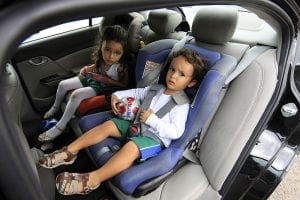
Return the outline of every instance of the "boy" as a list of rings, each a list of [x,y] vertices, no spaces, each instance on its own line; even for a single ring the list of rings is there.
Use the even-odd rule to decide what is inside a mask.
[[[155,95],[152,99],[150,105],[144,109],[142,104],[137,118],[143,128],[138,136],[132,135],[128,135],[128,131],[131,127],[131,123],[122,119],[114,118],[92,129],[83,135],[66,147],[43,157],[39,161],[41,166],[48,168],[53,168],[65,164],[71,164],[75,161],[78,151],[82,149],[100,142],[109,137],[114,137],[124,141],[128,140],[120,150],[102,167],[89,173],[83,174],[65,172],[58,175],[56,179],[56,185],[59,192],[64,195],[81,194],[86,194],[97,188],[104,181],[116,175],[122,171],[128,168],[138,159],[143,160],[155,156],[160,152],[162,148],[167,148],[173,139],[178,139],[183,134],[189,109],[189,100],[184,91],[185,88],[194,86],[206,73],[206,68],[204,63],[200,56],[194,51],[190,49],[182,49],[173,55],[166,77],[165,85],[157,85],[117,92],[113,94],[111,102],[113,111],[117,115],[117,105],[123,97],[131,96],[142,102],[147,98],[148,93],[155,91]],[[168,112],[160,118],[155,114],[170,102],[175,102]]]

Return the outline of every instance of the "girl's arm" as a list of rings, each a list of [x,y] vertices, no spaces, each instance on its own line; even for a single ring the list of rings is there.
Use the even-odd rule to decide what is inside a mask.
[[[81,69],[79,74],[82,76],[87,76],[85,75],[89,72],[95,72],[96,69],[94,64],[87,66],[85,66]]]
[[[122,72],[119,72],[118,71],[120,80],[116,80],[112,79],[109,77],[98,73],[94,73],[90,72],[89,73],[92,77],[94,79],[99,82],[112,86],[114,86],[127,87],[128,83],[129,75],[128,76],[128,71],[126,67],[123,67]]]

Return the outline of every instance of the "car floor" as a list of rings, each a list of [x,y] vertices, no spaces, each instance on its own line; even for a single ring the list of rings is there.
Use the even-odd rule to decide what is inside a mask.
[[[91,171],[96,170],[96,168],[92,161],[89,157],[85,150],[83,150],[78,153],[78,157],[72,165],[59,166],[59,167],[53,169],[55,174],[56,175],[62,172],[69,172],[86,173]],[[59,194],[56,189],[55,200],[78,200],[82,199],[89,200],[114,200],[116,199],[110,190],[103,183],[101,186],[89,194],[87,195],[73,195],[67,196]],[[63,147],[69,144],[76,139],[76,137],[72,130],[68,127],[63,134],[57,137],[53,142],[53,147],[50,149],[44,151],[44,153],[50,153]],[[39,120],[23,125],[24,130],[32,137],[28,137],[29,145],[36,148],[41,149],[42,144],[37,140],[37,136],[41,133],[39,130]]]

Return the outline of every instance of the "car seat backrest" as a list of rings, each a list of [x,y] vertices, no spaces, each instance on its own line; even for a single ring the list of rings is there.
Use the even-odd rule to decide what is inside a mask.
[[[122,26],[124,29],[128,31],[128,42],[127,40],[128,46],[128,52],[134,54],[136,54],[139,48],[139,44],[141,37],[141,31],[143,24],[145,20],[144,16],[137,12],[133,12],[126,14],[122,14],[114,16],[105,16],[101,22],[100,26],[99,27],[100,33],[104,26],[118,25]]]
[[[270,49],[260,55],[247,67],[245,71],[236,78],[230,85],[219,108],[214,117],[202,141],[198,154],[201,164],[209,182],[216,191],[220,191],[221,187],[228,176],[250,138],[256,125],[263,113],[274,91],[277,79],[276,49]]]
[[[154,10],[149,13],[147,21],[148,24],[142,28],[142,41],[146,44],[148,44],[154,41],[162,39],[180,39],[186,35],[186,31],[176,31],[176,28],[182,23],[183,19],[182,15],[179,13],[175,11],[171,10]]]
[[[215,6],[206,6],[200,8],[197,12],[193,20],[191,34],[195,39],[191,42],[199,46],[233,56],[239,61],[242,57],[245,51],[250,48],[248,44],[234,43],[230,42],[235,31],[238,19],[238,12],[237,8],[233,7]]]
[[[135,55],[137,54],[140,47],[140,43],[142,36],[142,32],[141,32],[143,25],[143,24],[145,21],[145,20],[144,16],[137,12],[131,12],[133,13],[129,13],[133,18],[128,28],[128,46],[129,52]]]
[[[228,74],[232,71],[236,64],[235,59],[231,56],[224,55],[217,52],[212,51],[190,44],[186,44],[185,47],[194,49],[204,56],[209,62],[209,70],[205,77],[197,89],[187,91],[194,100],[189,113],[189,118],[186,125],[186,129],[182,137],[178,140],[171,143],[170,147],[164,150],[160,155],[145,162],[134,166],[114,178],[113,183],[119,187],[124,192],[131,195],[141,183],[154,177],[159,176],[168,172],[171,171],[181,157],[184,150],[187,144],[195,135],[201,131],[203,125],[214,109],[219,98],[220,91]],[[164,40],[156,41],[141,49],[138,55],[137,62],[137,77],[142,78],[143,74],[148,70],[159,65],[165,61],[173,45],[179,41],[172,39],[166,39]],[[107,155],[100,156],[104,150],[102,149],[112,149],[111,147],[107,148],[102,146],[104,144],[99,144],[89,148],[93,156],[96,163],[101,166],[105,162],[104,159],[108,159]],[[88,116],[81,120],[80,125],[82,130],[87,130],[92,127],[86,128],[86,126],[91,126],[91,121],[98,120]],[[141,169],[143,172],[143,176],[138,175]],[[106,118],[101,115],[97,116],[104,119]],[[156,165],[159,169],[150,167]]]

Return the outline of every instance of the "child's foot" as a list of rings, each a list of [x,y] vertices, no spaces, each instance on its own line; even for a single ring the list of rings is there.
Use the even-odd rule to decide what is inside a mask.
[[[86,174],[64,172],[59,174],[56,178],[56,186],[59,193],[64,195],[83,194],[87,194],[98,188],[100,184],[93,185],[90,181],[90,175],[86,173]]]
[[[62,129],[55,125],[55,126],[39,135],[38,138],[39,141],[42,142],[52,141],[53,140],[63,132],[63,129]]]
[[[67,147],[63,147],[62,149],[52,152],[53,153],[43,155],[39,160],[40,167],[41,166],[42,166],[46,168],[53,168],[57,167],[61,165],[68,165],[73,164],[77,157],[77,154],[73,154],[69,151],[68,151]]]
[[[58,110],[58,108],[53,106],[52,106],[49,111],[48,111],[45,113],[43,118],[45,119],[49,119],[49,118],[53,117]]]

